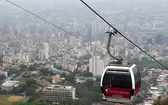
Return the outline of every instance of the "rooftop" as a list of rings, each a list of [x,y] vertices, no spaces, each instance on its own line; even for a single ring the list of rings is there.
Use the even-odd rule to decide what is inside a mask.
[[[52,85],[50,86],[49,86],[43,89],[45,90],[42,91],[49,90],[57,90],[66,91],[73,90],[75,88],[72,86],[66,86],[56,85]]]
[[[7,87],[13,86],[20,81],[5,81],[2,85],[2,86]]]

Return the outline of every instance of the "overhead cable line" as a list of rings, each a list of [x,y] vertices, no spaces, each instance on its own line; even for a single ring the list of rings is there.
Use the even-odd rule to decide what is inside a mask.
[[[66,33],[67,33],[85,42],[88,42],[82,39],[77,36],[76,36],[73,34],[60,27],[49,21],[43,18],[28,10],[14,3],[9,0],[6,0],[6,1],[15,6],[21,9],[34,16],[40,19],[53,26],[65,32]]]
[[[78,39],[79,39],[84,42],[87,43],[89,43],[87,41],[83,39],[78,37],[78,36],[75,35],[70,32],[69,32],[62,28],[49,21],[45,19],[30,11],[20,6],[15,3],[11,2],[10,0],[6,0],[6,1],[15,6],[30,14],[40,19],[53,26],[65,32],[66,33],[70,34],[69,35],[73,36]],[[95,47],[99,49],[100,49],[98,46],[94,45],[91,43],[91,46]]]
[[[49,21],[45,19],[30,11],[20,6],[15,3],[11,2],[10,0],[6,0],[6,1],[15,6],[30,14],[40,19],[53,26],[65,32],[66,33],[70,34],[69,35],[73,36],[78,39],[79,39],[84,42],[87,43],[89,43],[87,41],[81,38],[79,38],[79,37],[75,35],[70,32],[69,32],[66,30],[60,27]],[[91,46],[95,47],[99,49],[100,49],[98,46],[94,45],[91,43]]]
[[[129,39],[126,37],[120,32],[115,28],[107,21],[100,15],[95,11],[87,4],[82,0],[79,0],[82,2],[90,9],[99,17],[112,28],[113,28],[114,31],[122,36],[127,40],[138,48],[143,52],[146,54],[159,64],[165,68],[168,69],[168,68],[158,61],[153,57],[146,52],[141,48]],[[65,32],[66,33],[67,33],[83,41],[84,42],[88,42],[82,39],[77,36],[76,36],[73,34],[58,26],[51,22],[50,22],[47,20],[37,15],[22,7],[14,3],[9,0],[6,0],[6,1],[15,6],[25,11],[38,18],[42,20],[55,27]]]
[[[100,15],[86,3],[82,0],[79,0],[86,6],[100,18],[107,24],[112,28],[113,28],[114,32],[117,34],[118,33],[119,34],[131,43],[143,52],[155,61],[166,69],[168,70],[168,68],[157,60],[145,51],[133,42],[125,36],[119,31],[114,27]]]

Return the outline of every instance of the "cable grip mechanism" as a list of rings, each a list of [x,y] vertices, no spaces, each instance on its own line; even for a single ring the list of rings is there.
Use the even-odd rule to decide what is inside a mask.
[[[113,31],[105,31],[106,34],[109,34],[107,46],[107,51],[110,56],[111,57],[116,60],[118,61],[115,63],[119,63],[122,64],[123,58],[118,58],[112,55],[110,51],[110,46],[112,34],[113,35],[117,34],[117,31],[115,30]]]

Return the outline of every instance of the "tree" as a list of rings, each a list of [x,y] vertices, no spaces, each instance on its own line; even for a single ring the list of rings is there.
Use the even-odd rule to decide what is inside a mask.
[[[32,84],[31,87],[35,89],[39,87],[38,86],[37,84]]]
[[[11,105],[28,105],[26,103],[22,102],[15,102]]]
[[[15,95],[19,93],[17,90],[17,87],[15,87],[10,91],[12,94],[16,94]]]
[[[141,84],[141,91],[144,90],[146,90],[148,85],[146,82],[142,81]]]
[[[81,67],[81,63],[79,62],[77,62],[77,67]]]
[[[66,81],[68,81],[73,82],[75,78],[75,74],[73,73],[71,73],[66,76]]]
[[[11,105],[51,105],[49,103],[39,102],[30,102],[26,103],[22,102],[15,102]]]
[[[168,96],[166,99],[162,100],[163,105],[168,105]]]
[[[22,64],[21,63],[20,68],[22,70],[24,70],[28,67],[26,65]]]
[[[101,102],[102,100],[102,94],[100,93],[94,93],[92,96],[93,102]]]
[[[53,66],[59,70],[62,70],[62,66],[57,66],[57,64],[53,64],[55,65]]]
[[[5,79],[5,76],[4,75],[0,75],[0,81]]]
[[[149,82],[154,84],[155,87],[157,81],[157,77],[152,77],[149,81]]]
[[[2,94],[6,94],[9,93],[5,90],[2,90],[1,92]]]
[[[24,83],[19,86],[24,87],[22,88],[26,89],[27,85],[28,84]]]
[[[30,71],[36,70],[36,69],[35,65],[30,65],[29,68]]]
[[[25,91],[26,87],[23,85],[19,85],[18,87],[14,87],[10,92],[11,93],[17,95],[15,94],[23,93]]]
[[[86,85],[88,89],[93,89],[94,87],[94,83],[93,85],[94,81],[92,80],[88,80],[85,82],[85,86]]]
[[[49,82],[50,84],[52,81],[52,77],[48,76],[46,76],[45,80]]]
[[[3,61],[3,55],[0,55],[0,64],[2,67]]]
[[[155,100],[156,101],[152,104],[155,105],[168,105],[168,97],[162,100],[158,98],[159,99]]]
[[[93,77],[93,74],[90,72],[86,70],[84,71],[79,75],[86,77]]]
[[[100,82],[101,81],[101,77],[97,76],[96,78],[96,82]]]
[[[66,77],[66,73],[62,72],[64,73],[61,73],[60,77]]]
[[[25,80],[27,85],[28,85],[28,87],[32,85],[32,84],[36,84],[36,81],[35,80],[30,78],[26,78]]]
[[[93,56],[90,54],[89,54],[82,56],[81,59],[89,59]]]
[[[43,75],[48,75],[49,71],[47,68],[41,68],[41,70],[40,70]]]
[[[42,75],[41,78],[46,80],[47,81],[51,83],[53,79],[51,78],[53,77],[47,76]]]
[[[31,87],[27,88],[25,92],[26,96],[31,96],[35,93],[35,89]]]
[[[102,95],[101,90],[99,85],[95,85],[94,82],[95,81],[90,80],[86,81],[85,83],[79,84],[76,88],[76,93],[77,95],[81,100],[76,101],[81,104],[78,105],[91,105],[92,102],[98,102],[102,101]]]
[[[75,103],[73,99],[68,99],[68,100],[58,105],[74,105],[74,103]]]
[[[31,102],[27,103],[27,105],[51,105],[49,103],[39,102]]]
[[[153,105],[163,105],[161,100],[158,99],[154,101],[156,102],[153,103]]]
[[[52,71],[47,68],[44,68],[40,69],[40,70],[42,74],[42,75],[49,76],[54,75],[53,71]]]
[[[135,101],[135,103],[139,103],[143,102],[143,97],[139,95],[138,95]]]

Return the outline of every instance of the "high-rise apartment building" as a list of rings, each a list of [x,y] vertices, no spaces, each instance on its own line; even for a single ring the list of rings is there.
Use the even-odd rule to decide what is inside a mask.
[[[37,54],[36,49],[31,49],[30,53],[31,61],[35,61],[37,57],[36,58]]]
[[[105,65],[104,61],[101,59],[100,60],[100,56],[93,56],[93,57],[89,59],[89,72],[91,72],[94,76],[101,75],[102,75],[103,71],[104,71]]]
[[[44,43],[45,56],[45,59],[48,59],[49,57],[49,43]]]
[[[45,55],[44,51],[45,53],[44,49],[40,49],[42,50],[39,50],[38,55],[38,59],[40,60],[44,60],[45,56]]]

